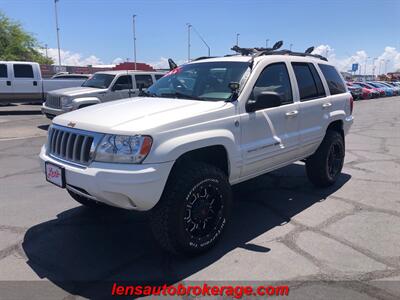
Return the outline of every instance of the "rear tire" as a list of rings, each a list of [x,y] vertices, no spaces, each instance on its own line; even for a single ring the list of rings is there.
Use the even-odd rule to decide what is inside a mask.
[[[194,255],[204,252],[216,244],[228,222],[232,201],[231,188],[226,175],[220,169],[208,164],[197,162],[181,163],[173,169],[160,200],[155,207],[151,210],[150,219],[152,230],[155,237],[158,241],[162,248],[173,254],[185,254]]]
[[[327,187],[333,185],[336,181],[340,174],[344,164],[345,148],[343,136],[336,131],[328,130],[321,144],[315,153],[311,157],[306,160],[306,172],[309,179],[316,187]]]
[[[100,202],[92,200],[80,195],[69,190],[67,190],[70,196],[76,201],[86,207],[91,208],[101,208],[106,206],[106,205]]]

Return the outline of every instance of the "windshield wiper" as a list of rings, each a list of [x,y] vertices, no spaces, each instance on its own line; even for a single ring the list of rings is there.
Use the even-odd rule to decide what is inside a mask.
[[[199,100],[203,100],[203,98],[189,95],[178,92],[173,92],[175,93],[163,93],[159,96],[164,97],[171,97],[171,96],[176,98],[183,99]]]

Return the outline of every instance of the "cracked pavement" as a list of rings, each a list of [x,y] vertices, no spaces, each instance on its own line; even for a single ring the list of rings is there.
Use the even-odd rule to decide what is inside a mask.
[[[296,163],[234,187],[235,202],[231,224],[219,244],[206,254],[195,258],[176,258],[162,252],[151,235],[146,214],[112,209],[93,211],[81,207],[70,198],[66,192],[46,182],[39,169],[38,152],[45,139],[48,121],[39,114],[40,106],[0,107],[0,279],[1,299],[10,299],[13,294],[21,298],[42,299],[67,299],[100,298],[111,293],[105,282],[126,281],[132,284],[152,282],[156,283],[231,281],[239,283],[270,284],[285,282],[290,286],[289,299],[399,299],[400,293],[400,97],[355,102],[355,122],[346,140],[346,160],[342,175],[336,185],[327,189],[316,189],[306,179],[303,163]]]

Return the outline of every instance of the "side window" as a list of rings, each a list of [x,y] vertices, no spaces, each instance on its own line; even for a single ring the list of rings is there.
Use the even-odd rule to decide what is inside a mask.
[[[323,97],[327,96],[326,95],[321,79],[314,65],[310,63],[309,66],[313,76],[314,80],[316,84],[318,95],[318,96]]]
[[[159,74],[155,74],[156,81],[157,80],[158,80],[164,76],[164,75]]]
[[[259,94],[266,91],[274,92],[278,93],[281,99],[281,105],[292,103],[293,102],[291,86],[290,80],[286,66],[284,63],[276,63],[267,66],[261,73],[254,87],[251,95],[251,99],[256,99]]]
[[[7,65],[3,64],[0,64],[0,78],[7,78],[8,76],[7,69]]]
[[[14,64],[13,67],[14,73],[14,77],[17,78],[34,78],[32,66],[27,64]]]
[[[116,90],[123,90],[132,89],[132,77],[129,75],[123,75],[118,78],[114,85],[114,88],[116,88]]]
[[[347,92],[346,91],[346,88],[344,84],[342,79],[336,69],[332,66],[323,64],[319,64],[319,66],[328,84],[329,89],[332,96],[333,95]]]
[[[317,85],[310,68],[309,64],[305,63],[292,63],[293,68],[296,78],[298,85],[300,96],[301,101],[314,99],[320,97],[318,92]]]
[[[150,87],[153,83],[153,81],[151,75],[135,75],[136,85],[136,86],[138,89],[141,85],[143,88],[147,88]]]

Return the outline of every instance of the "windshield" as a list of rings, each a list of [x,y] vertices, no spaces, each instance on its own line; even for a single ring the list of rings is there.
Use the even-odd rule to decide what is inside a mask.
[[[82,85],[82,87],[88,87],[99,88],[103,89],[104,88],[108,88],[115,76],[116,75],[104,74],[94,74],[92,77],[85,81]]]
[[[147,93],[150,96],[173,98],[192,99],[196,100],[215,101],[227,100],[231,97],[232,93],[228,83],[235,82],[240,82],[243,75],[249,66],[248,62],[205,62],[203,63],[194,63],[181,66],[173,70],[160,79],[150,87],[148,88]]]

